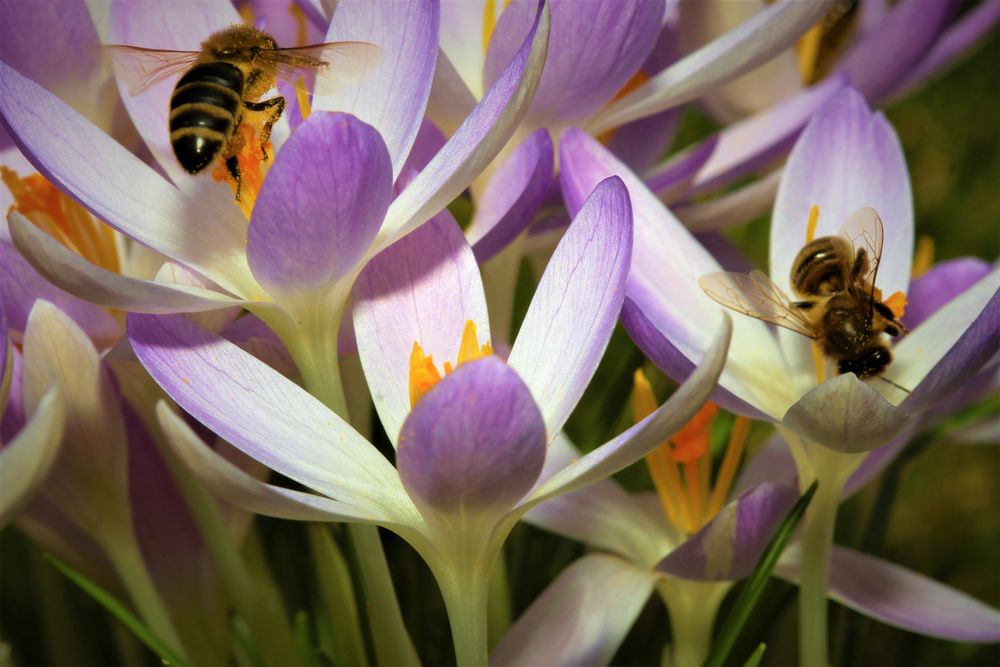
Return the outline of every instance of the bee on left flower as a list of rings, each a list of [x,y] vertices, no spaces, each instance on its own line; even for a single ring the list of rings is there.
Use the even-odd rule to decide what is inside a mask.
[[[272,36],[252,26],[234,25],[208,36],[198,51],[150,49],[126,45],[107,46],[129,86],[129,94],[138,94],[153,84],[185,70],[175,87],[170,100],[169,130],[172,149],[182,167],[191,174],[198,174],[218,158],[222,161],[236,185],[236,200],[240,199],[240,168],[237,156],[243,147],[236,130],[254,114],[263,121],[259,137],[263,159],[267,158],[266,146],[272,129],[286,106],[285,98],[279,95],[263,99],[279,80],[294,81],[307,72],[329,67],[331,60],[335,60],[337,76],[348,79],[359,78],[378,56],[378,47],[370,43],[353,41],[330,42],[291,48],[280,48]]]

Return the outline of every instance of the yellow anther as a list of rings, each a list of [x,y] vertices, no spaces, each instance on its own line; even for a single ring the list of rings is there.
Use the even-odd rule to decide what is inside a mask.
[[[806,243],[809,243],[815,240],[819,217],[820,213],[820,209],[818,205],[813,205],[810,209],[807,225],[806,234]]]
[[[484,56],[486,55],[491,38],[496,25],[496,4],[495,0],[485,0],[483,7],[482,36],[482,47]]]
[[[296,47],[302,47],[306,45],[308,37],[307,28],[308,30],[307,19],[305,13],[297,3],[293,2],[289,5],[289,10],[296,22]]]
[[[251,3],[249,2],[243,2],[238,5],[238,12],[244,24],[252,26],[255,24],[256,18],[256,13]]]
[[[295,88],[299,111],[301,118],[304,122],[311,114],[311,103],[304,77],[300,77],[296,83],[296,87]]]
[[[424,355],[423,351],[418,342],[414,342],[410,360],[410,400],[411,408],[415,406],[419,401],[442,377],[434,364],[433,355]],[[480,346],[478,342],[476,325],[472,320],[468,320],[464,327],[457,360],[455,365],[448,361],[443,364],[444,375],[450,374],[454,368],[463,364],[493,354],[491,344],[487,342]]]
[[[935,244],[933,238],[927,235],[921,235],[918,240],[913,263],[911,270],[911,277],[915,278],[920,276],[927,272],[933,266],[935,254]]]
[[[801,82],[806,85],[813,83],[816,79],[817,65],[824,32],[822,22],[813,27],[797,42],[796,47],[799,73]]]

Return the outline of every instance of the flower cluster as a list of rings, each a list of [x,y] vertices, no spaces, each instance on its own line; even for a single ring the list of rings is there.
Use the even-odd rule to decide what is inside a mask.
[[[252,0],[185,3],[138,1],[35,3],[0,1],[0,380],[0,529],[12,526],[135,635],[117,632],[115,648],[80,644],[81,619],[49,614],[52,636],[13,635],[15,659],[59,661],[53,644],[70,637],[75,662],[142,662],[144,650],[173,665],[411,665],[451,658],[445,631],[424,621],[446,615],[458,665],[607,664],[616,656],[654,591],[669,613],[642,659],[683,667],[747,659],[730,653],[768,575],[799,584],[799,664],[820,667],[829,661],[827,598],[897,628],[954,641],[1000,643],[1000,612],[986,603],[863,550],[833,544],[838,505],[899,459],[960,421],[965,439],[995,440],[1000,271],[980,258],[932,264],[931,245],[916,244],[913,191],[899,137],[876,107],[903,96],[956,59],[1000,20],[1000,3],[988,0],[962,11],[952,2],[565,0]],[[719,233],[770,212],[768,273]],[[589,546],[572,565],[540,551],[514,568],[511,543],[553,544]],[[227,50],[199,45],[241,23],[271,41]],[[667,150],[698,108],[718,127],[681,150]],[[24,597],[37,608],[63,604],[59,579]],[[174,154],[212,151],[212,168],[191,174]],[[525,570],[551,574],[512,610]],[[271,90],[256,89],[270,58],[278,75]],[[434,581],[445,606],[422,594]],[[705,290],[713,273],[729,292]]]

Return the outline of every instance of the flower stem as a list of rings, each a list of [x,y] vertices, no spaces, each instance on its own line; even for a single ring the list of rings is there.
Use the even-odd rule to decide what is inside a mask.
[[[658,589],[668,609],[673,639],[668,653],[670,667],[700,667],[708,656],[717,612],[722,600],[732,586],[732,582],[701,582],[670,579],[659,582]]]
[[[488,570],[484,571],[469,562],[468,567],[457,567],[437,578],[446,606],[452,633],[458,667],[487,667],[488,652],[487,608],[490,576]]]

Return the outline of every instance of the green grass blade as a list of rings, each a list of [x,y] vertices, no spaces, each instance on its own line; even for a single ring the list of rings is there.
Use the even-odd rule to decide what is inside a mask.
[[[803,517],[806,510],[816,491],[818,483],[814,482],[795,504],[778,528],[769,543],[755,569],[745,583],[714,644],[711,653],[704,663],[705,667],[722,667],[726,662],[740,632],[754,609],[776,564]],[[753,656],[748,664],[753,665]]]
[[[50,554],[46,554],[45,558],[59,571],[95,600],[151,650],[161,658],[164,664],[176,667],[187,667],[186,663],[179,657],[164,643],[152,633],[140,619],[123,604],[107,591],[90,579]]]
[[[747,661],[744,663],[744,667],[759,667],[765,651],[766,649],[766,644],[761,643]]]

